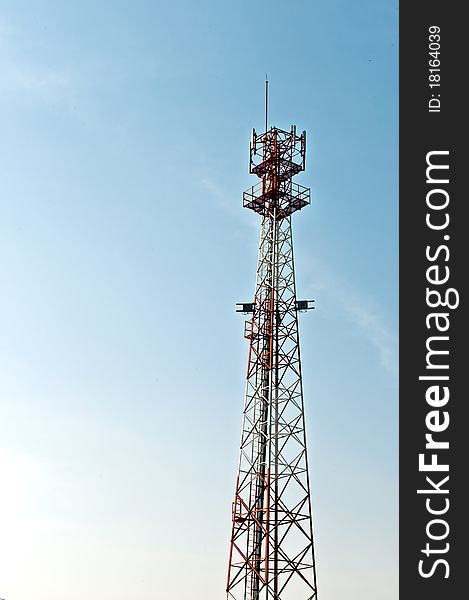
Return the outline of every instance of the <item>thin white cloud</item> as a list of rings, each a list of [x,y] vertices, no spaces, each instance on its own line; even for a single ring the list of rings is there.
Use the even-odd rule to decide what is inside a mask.
[[[368,343],[377,351],[380,364],[389,374],[398,377],[398,334],[392,330],[378,310],[372,307],[372,302],[361,293],[332,273],[326,272],[325,268],[314,262],[310,262],[311,278],[315,283],[309,286],[316,291],[323,290],[340,310],[344,318],[359,330]]]
[[[212,179],[206,176],[199,179],[199,184],[203,189],[207,191],[209,195],[219,208],[234,218],[235,218],[238,223],[241,223],[257,230],[259,229],[259,224],[258,220],[252,218],[252,216],[248,210],[242,210],[242,201],[239,193],[235,196],[227,193],[225,188],[219,185]]]
[[[21,92],[48,95],[54,93],[58,90],[65,90],[70,84],[70,80],[69,76],[57,70],[47,67],[41,67],[16,63],[13,61],[2,61],[0,64],[0,84],[3,90],[14,92]]]
[[[21,56],[22,41],[26,38],[26,33],[21,31],[4,21],[0,21],[0,90],[4,96],[9,95],[38,98],[57,101],[70,95],[72,81],[70,75],[53,65],[49,64],[42,64],[33,57],[26,59]]]
[[[390,373],[396,377],[398,376],[397,353],[397,336],[393,334],[385,324],[381,316],[372,312],[368,309],[353,303],[353,301],[349,300],[346,307],[343,303],[344,308],[351,319],[361,330],[365,335],[369,342],[375,347],[378,352],[381,365]]]

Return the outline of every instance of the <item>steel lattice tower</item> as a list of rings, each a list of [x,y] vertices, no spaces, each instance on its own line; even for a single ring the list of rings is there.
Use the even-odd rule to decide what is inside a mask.
[[[312,307],[308,301],[297,301],[296,294],[292,237],[291,214],[310,204],[310,190],[291,181],[293,177],[305,169],[306,131],[298,136],[293,125],[290,132],[273,127],[267,130],[266,121],[266,132],[258,136],[254,129],[250,149],[250,173],[257,175],[261,180],[243,194],[243,205],[261,215],[261,228],[254,302],[240,305],[239,311],[252,315],[245,325],[245,335],[250,341],[239,462],[232,516],[232,526],[227,583],[227,598],[237,600],[317,600],[316,572],[305,426],[298,326],[298,312]]]

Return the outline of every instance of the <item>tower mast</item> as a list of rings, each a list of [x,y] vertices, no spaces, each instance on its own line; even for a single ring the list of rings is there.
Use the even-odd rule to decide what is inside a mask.
[[[310,190],[292,181],[293,177],[305,169],[306,132],[298,136],[294,125],[289,132],[273,127],[267,130],[268,82],[266,77],[266,132],[259,135],[253,130],[250,148],[250,172],[261,180],[243,194],[243,205],[261,216],[261,229],[254,301],[239,305],[239,311],[250,315],[245,325],[245,336],[249,341],[249,349],[239,461],[232,515],[232,526],[226,591],[228,600],[317,600],[316,568],[314,546],[298,328],[298,312],[312,308],[310,301],[298,301],[296,295],[291,216],[310,203]]]

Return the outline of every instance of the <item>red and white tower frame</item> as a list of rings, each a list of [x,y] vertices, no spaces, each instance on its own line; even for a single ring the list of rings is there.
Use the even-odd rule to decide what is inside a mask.
[[[273,127],[258,136],[254,130],[250,147],[250,172],[258,176],[260,181],[244,193],[243,205],[261,215],[261,230],[254,302],[239,305],[239,311],[251,315],[245,326],[245,337],[250,340],[239,461],[232,515],[232,525],[226,593],[229,600],[317,600],[316,570],[306,438],[297,312],[311,308],[311,302],[297,300],[296,295],[291,219],[293,213],[310,204],[310,190],[292,181],[293,177],[305,169],[306,131],[299,135],[293,125],[289,132]]]

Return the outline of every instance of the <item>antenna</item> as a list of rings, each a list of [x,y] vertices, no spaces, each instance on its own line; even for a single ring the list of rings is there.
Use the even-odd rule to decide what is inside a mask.
[[[268,123],[268,87],[269,83],[268,82],[267,74],[266,72],[265,89],[265,130],[267,133]]]

